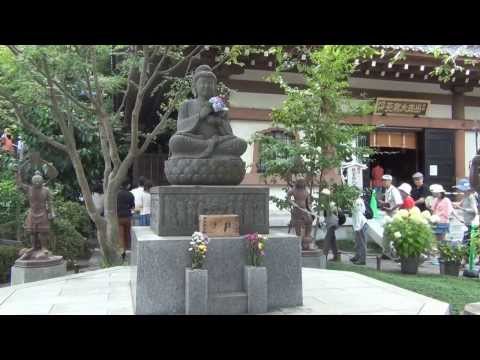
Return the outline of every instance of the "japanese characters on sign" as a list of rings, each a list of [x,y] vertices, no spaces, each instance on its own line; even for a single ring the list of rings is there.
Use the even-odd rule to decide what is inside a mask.
[[[377,98],[376,106],[375,110],[375,114],[379,115],[388,114],[394,114],[417,115],[426,115],[428,108],[430,104],[430,100],[401,99]]]

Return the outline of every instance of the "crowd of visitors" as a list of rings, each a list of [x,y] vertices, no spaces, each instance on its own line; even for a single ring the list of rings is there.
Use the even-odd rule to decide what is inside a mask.
[[[448,194],[441,184],[432,184],[428,189],[424,183],[423,173],[417,172],[412,175],[413,186],[407,183],[402,183],[396,188],[393,184],[393,178],[389,173],[385,174],[383,169],[379,163],[374,163],[372,170],[372,180],[370,184],[376,195],[376,202],[381,210],[385,211],[389,216],[393,216],[400,209],[411,209],[416,206],[422,211],[429,210],[435,222],[433,229],[437,241],[445,241],[453,218],[459,221],[467,227],[463,237],[463,242],[468,244],[473,223],[478,221],[479,212],[478,195],[471,186],[468,179],[461,179],[454,188],[459,192]],[[360,196],[354,203],[352,210],[352,224],[355,241],[355,256],[349,260],[356,264],[361,265],[365,264],[366,244],[365,234],[367,227],[365,200]],[[462,195],[460,201],[452,202],[447,195]],[[378,186],[381,180],[381,187]]]

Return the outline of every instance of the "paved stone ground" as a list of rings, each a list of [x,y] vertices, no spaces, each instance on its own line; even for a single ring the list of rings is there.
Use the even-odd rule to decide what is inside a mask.
[[[433,264],[433,260],[426,260],[424,263],[420,264],[418,272],[420,274],[440,274],[439,265],[434,263]],[[400,268],[401,266],[399,262],[398,263],[392,260],[386,259],[382,259],[381,264],[381,271],[389,271],[400,272]],[[375,256],[373,255],[368,257],[367,258],[367,264],[364,266],[375,269],[377,265]],[[353,264],[348,260],[353,257],[355,254],[347,252],[342,252],[342,263]]]
[[[130,270],[128,266],[97,270],[53,279],[24,284],[0,289],[0,315],[13,315],[17,314],[28,315],[40,314],[61,315],[133,315],[130,288]],[[356,273],[340,271],[303,268],[304,305],[300,307],[281,309],[268,314],[275,315],[314,315],[341,314],[345,315],[362,314],[382,315],[393,314],[417,314],[421,315],[432,314],[447,314],[449,306],[445,303]]]

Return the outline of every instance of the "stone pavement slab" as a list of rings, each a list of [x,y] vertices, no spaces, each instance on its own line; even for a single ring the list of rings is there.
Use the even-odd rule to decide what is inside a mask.
[[[304,268],[302,272],[303,280],[303,306],[279,309],[263,315],[434,315],[449,314],[449,304],[355,273],[331,270]],[[130,267],[121,266],[19,285],[12,287],[0,288],[0,315],[46,315],[133,315],[130,285]]]

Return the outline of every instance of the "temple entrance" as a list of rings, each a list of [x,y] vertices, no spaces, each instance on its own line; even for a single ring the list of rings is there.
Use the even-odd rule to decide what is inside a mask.
[[[369,176],[374,163],[377,162],[383,167],[385,174],[391,174],[394,179],[393,183],[397,186],[404,182],[411,183],[411,176],[418,171],[422,171],[422,146],[421,136],[414,130],[388,130],[376,131],[370,134],[369,145],[374,148],[376,153],[370,157]]]

